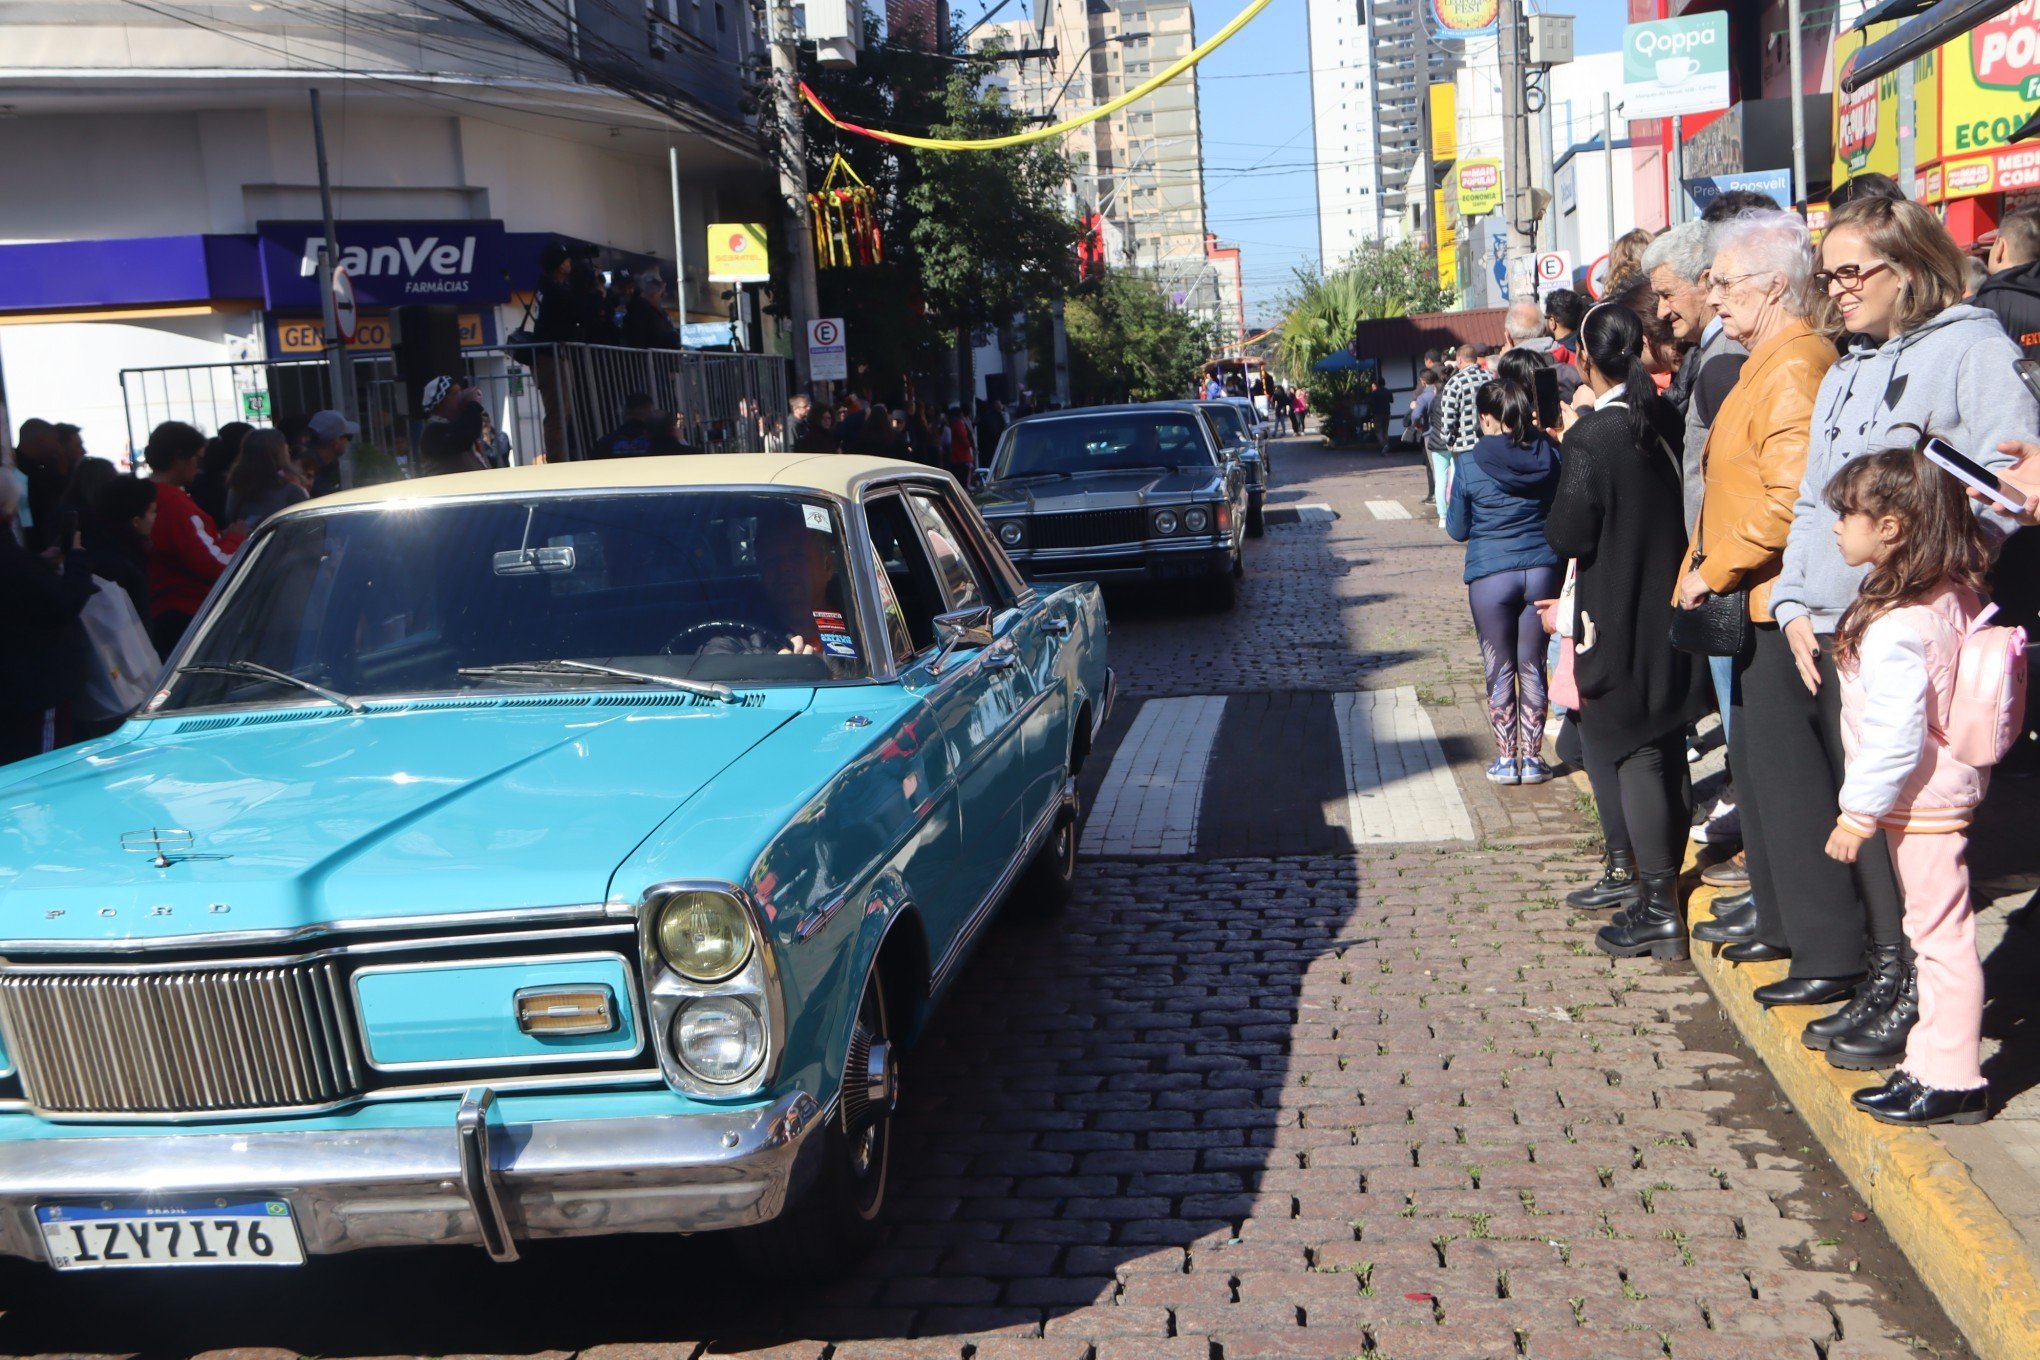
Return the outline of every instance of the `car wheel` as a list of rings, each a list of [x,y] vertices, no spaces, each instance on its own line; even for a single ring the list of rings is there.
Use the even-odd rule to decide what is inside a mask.
[[[821,1164],[811,1185],[774,1220],[734,1234],[745,1269],[761,1277],[829,1280],[853,1268],[878,1238],[889,1189],[890,1152],[899,1085],[897,1044],[876,966],[865,984],[847,1058],[837,1113],[821,1131]]]
[[[1246,533],[1250,537],[1262,537],[1265,533],[1264,510],[1264,499],[1262,495],[1256,494],[1250,498],[1245,518]]]
[[[1076,873],[1079,814],[1077,805],[1074,800],[1059,814],[1050,835],[1038,849],[1016,885],[1016,900],[1028,915],[1053,916],[1066,908],[1072,897]]]

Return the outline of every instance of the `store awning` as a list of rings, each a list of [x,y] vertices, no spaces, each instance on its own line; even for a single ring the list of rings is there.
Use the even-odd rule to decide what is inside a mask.
[[[1843,91],[1848,94],[1957,38],[2017,4],[2020,0],[1942,0],[1889,35],[1862,48],[1853,68],[1841,81]]]

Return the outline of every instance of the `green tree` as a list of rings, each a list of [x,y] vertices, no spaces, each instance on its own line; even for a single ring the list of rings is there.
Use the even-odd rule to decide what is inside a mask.
[[[845,317],[853,361],[868,366],[875,387],[890,392],[902,378],[925,377],[946,366],[948,352],[1014,313],[1061,295],[1075,280],[1078,225],[1064,205],[1067,162],[1051,141],[984,153],[923,151],[841,132],[808,109],[805,113],[808,184],[820,189],[838,154],[875,193],[884,263],[819,270],[818,283],[823,314]],[[989,53],[959,59],[886,44],[871,23],[855,70],[822,70],[804,52],[802,77],[840,118],[867,126],[970,139],[994,137],[1021,130],[1020,118],[985,91]],[[768,146],[776,141],[767,113]]]
[[[1170,306],[1157,279],[1145,273],[1113,271],[1082,288],[1066,302],[1065,317],[1072,399],[1080,404],[1187,398],[1195,389],[1202,363],[1218,345],[1213,328],[1201,318]],[[1040,318],[1031,348],[1039,355],[1050,353],[1046,318]],[[1048,376],[1038,370],[1033,379],[1036,388],[1048,386]]]
[[[1311,366],[1329,354],[1350,346],[1358,322],[1443,310],[1452,304],[1454,295],[1438,285],[1436,255],[1408,241],[1389,246],[1371,242],[1357,250],[1329,275],[1299,268],[1283,306],[1284,316],[1276,348],[1281,367],[1296,381],[1335,398],[1352,385],[1350,375],[1315,374]]]

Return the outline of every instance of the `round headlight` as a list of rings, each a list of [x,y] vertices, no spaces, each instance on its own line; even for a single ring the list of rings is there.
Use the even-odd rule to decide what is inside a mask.
[[[1155,531],[1160,534],[1167,535],[1174,534],[1178,528],[1178,518],[1175,512],[1170,510],[1160,510],[1155,513],[1152,520]]]
[[[1024,531],[1020,523],[1016,521],[1008,521],[999,526],[997,533],[1000,542],[1007,547],[1019,547],[1024,537]]]
[[[725,894],[713,892],[686,892],[675,895],[663,906],[656,930],[659,951],[669,965],[686,978],[698,982],[715,982],[734,974],[748,959],[753,944],[750,920],[740,904]]]
[[[1182,522],[1185,530],[1191,533],[1203,533],[1208,529],[1210,521],[1209,512],[1202,508],[1191,508],[1184,513]]]
[[[689,1003],[673,1019],[671,1034],[673,1051],[690,1073],[707,1083],[726,1085],[740,1081],[755,1071],[765,1054],[764,1026],[757,1011],[748,1000],[736,997],[705,997]]]

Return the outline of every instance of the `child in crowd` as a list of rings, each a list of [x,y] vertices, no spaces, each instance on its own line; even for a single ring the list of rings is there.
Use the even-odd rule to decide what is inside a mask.
[[[1826,846],[1829,857],[1853,865],[1864,842],[1883,828],[1904,894],[1904,932],[1916,951],[1918,1022],[1910,1032],[1903,1061],[1883,1086],[1856,1092],[1853,1103],[1883,1122],[1906,1125],[1981,1122],[1987,1115],[1987,1086],[1978,1061],[1985,980],[1977,948],[1966,861],[1967,828],[1985,787],[1986,770],[1963,762],[1950,747],[1948,731],[1961,646],[1979,611],[1992,549],[1986,530],[1973,515],[1961,484],[1911,449],[1893,449],[1855,460],[1838,472],[1825,489],[1841,554],[1850,567],[1871,567],[1835,634],[1848,762],[1838,820]]]

